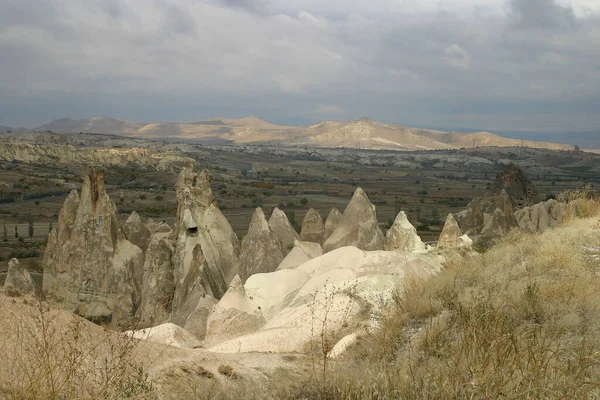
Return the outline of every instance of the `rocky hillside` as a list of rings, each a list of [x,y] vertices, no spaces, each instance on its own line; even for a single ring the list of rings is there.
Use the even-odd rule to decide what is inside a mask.
[[[341,147],[379,149],[447,149],[482,146],[521,146],[561,150],[570,150],[572,146],[552,143],[528,141],[504,138],[488,132],[463,133],[404,127],[396,124],[384,124],[365,118],[353,121],[325,121],[301,127],[275,125],[253,116],[240,119],[214,118],[203,121],[188,123],[178,123],[166,122],[144,123],[133,122],[111,118],[96,117],[84,120],[59,119],[38,127],[35,131],[48,131],[63,133],[103,133],[148,138],[173,138],[212,142],[228,142],[237,144],[268,143],[272,144],[320,147]]]

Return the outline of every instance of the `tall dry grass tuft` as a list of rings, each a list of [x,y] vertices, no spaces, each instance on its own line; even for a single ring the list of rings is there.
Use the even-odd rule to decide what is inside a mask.
[[[103,329],[81,319],[53,309],[45,302],[30,298],[5,299],[3,303],[13,302],[4,309],[3,319],[7,324],[0,329],[1,335],[4,339],[0,345],[0,397],[12,399],[104,399],[149,398],[153,396],[152,386],[142,365],[136,361],[139,341]]]

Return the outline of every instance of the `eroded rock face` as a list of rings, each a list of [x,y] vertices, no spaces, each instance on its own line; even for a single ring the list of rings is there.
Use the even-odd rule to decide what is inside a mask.
[[[323,220],[319,213],[314,209],[310,208],[303,219],[300,236],[300,241],[306,241],[318,243],[320,244],[323,243],[325,232],[325,228]]]
[[[291,225],[285,213],[276,207],[273,211],[268,221],[268,225],[270,229],[276,236],[279,240],[282,246],[282,248],[285,254],[289,253],[293,248],[295,243],[299,238],[298,234]]]
[[[459,246],[458,240],[462,235],[460,228],[453,215],[449,213],[446,220],[438,241],[437,248],[440,249],[446,249]]]
[[[158,233],[153,235],[146,251],[143,271],[142,298],[140,306],[137,311],[136,316],[141,326],[150,326],[160,322],[167,321],[170,317],[175,287],[173,272],[172,256],[174,251],[173,247],[174,239],[170,238],[168,233]]]
[[[174,234],[173,267],[174,289],[171,307],[171,321],[182,327],[186,325],[189,317],[194,313],[199,316],[203,312],[196,312],[199,302],[209,296],[218,300],[224,295],[231,280],[239,271],[238,240],[227,220],[215,204],[207,171],[203,171],[199,174],[188,166],[181,171],[175,188],[178,201],[178,207]],[[203,335],[199,327],[203,324],[195,321],[196,334]]]
[[[4,290],[8,293],[23,295],[32,293],[35,289],[35,284],[28,271],[20,265],[18,259],[12,258],[8,263],[8,269],[4,285]]]
[[[418,235],[415,228],[408,219],[404,211],[400,211],[391,227],[386,234],[387,240],[387,250],[392,251],[404,251],[414,253],[423,253],[427,252],[426,246]]]
[[[289,269],[294,268],[314,258],[321,256],[323,252],[321,245],[317,243],[311,242],[296,242],[295,247],[287,255],[284,259],[279,265],[277,269],[279,270],[284,269]]]
[[[332,234],[324,243],[323,248],[325,253],[338,248],[346,246],[354,246],[364,250],[384,250],[386,247],[386,239],[377,222],[376,209],[362,189],[358,186],[350,202],[344,211],[343,215]]]
[[[276,235],[270,230],[269,225],[261,208],[257,207],[252,217],[247,235],[243,238],[240,252],[241,268],[241,278],[243,282],[254,274],[275,271],[283,259],[284,255],[281,245]]]
[[[529,232],[543,232],[548,229],[554,228],[560,224],[564,219],[565,215],[565,204],[552,199],[545,202],[541,202],[530,207],[525,207],[515,212],[515,217],[518,222],[520,228]]]
[[[343,215],[336,207],[333,207],[327,217],[325,223],[325,229],[324,240],[327,240],[331,235],[337,226]]]
[[[150,242],[151,238],[151,233],[149,229],[142,223],[141,219],[136,211],[133,211],[124,224],[122,229],[124,233],[127,240],[137,246],[145,252]]]
[[[221,300],[213,309],[208,320],[207,334],[205,344],[210,345],[216,343],[256,331],[265,324],[265,320],[257,306],[248,300],[244,286],[239,276],[236,276],[232,281],[228,290]]]
[[[95,170],[84,178],[80,197],[77,191],[72,191],[66,200],[59,215],[58,228],[49,235],[48,242],[43,261],[44,274],[43,289],[49,297],[59,301],[68,309],[77,312],[83,316],[93,318],[91,311],[101,305],[112,312],[111,321],[117,326],[130,324],[140,301],[142,267],[144,260],[142,250],[127,240],[118,223],[115,206],[105,191],[102,171]]]
[[[512,202],[513,208],[518,209],[535,204],[540,201],[537,189],[532,182],[526,175],[523,170],[513,163],[512,163],[498,173],[494,184],[492,187],[488,196],[498,195],[503,189],[507,193]]]

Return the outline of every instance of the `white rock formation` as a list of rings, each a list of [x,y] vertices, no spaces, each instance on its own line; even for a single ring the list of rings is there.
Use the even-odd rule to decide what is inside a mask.
[[[338,248],[348,246],[355,246],[364,250],[384,250],[386,247],[386,239],[377,222],[376,209],[374,205],[369,201],[368,196],[359,186],[355,191],[353,196],[336,228],[328,239],[324,242],[323,249],[325,253]]]
[[[327,240],[331,235],[337,226],[343,215],[336,207],[333,207],[327,217],[324,225],[325,229],[324,240]]]
[[[446,249],[458,246],[458,239],[462,234],[457,222],[454,217],[452,213],[449,213],[446,220],[438,241],[437,246],[437,250]]]
[[[373,251],[364,251],[354,247],[344,247],[315,258],[295,268],[279,270],[273,273],[257,274],[249,278],[243,288],[236,288],[234,300],[229,298],[226,304],[216,306],[210,325],[224,326],[223,321],[229,326],[243,327],[236,336],[218,343],[218,335],[211,335],[209,327],[210,351],[230,353],[259,351],[286,352],[304,352],[319,346],[322,331],[329,341],[336,342],[343,326],[360,322],[369,322],[368,315],[360,311],[367,309],[376,312],[390,300],[394,291],[401,288],[406,278],[426,278],[435,274],[441,269],[442,256],[434,254],[413,254],[401,252]],[[257,319],[260,314],[266,322],[259,330],[250,333],[251,325],[248,321],[248,314]]]
[[[247,235],[243,238],[240,251],[241,269],[240,277],[244,282],[255,273],[274,272],[283,259],[284,255],[281,244],[275,233],[270,230],[269,225],[261,208],[257,207],[252,217]]]
[[[320,256],[323,254],[322,248],[320,244],[312,242],[296,242],[295,246],[292,250],[284,259],[278,266],[277,270],[294,268],[302,264],[307,261]]]
[[[171,321],[181,326],[186,324],[189,316],[193,313],[197,315],[208,314],[196,309],[200,301],[208,296],[218,299],[224,295],[230,281],[239,271],[238,240],[227,220],[215,204],[207,171],[202,171],[199,175],[191,167],[182,169],[175,187],[178,203],[176,226],[173,234],[175,239],[173,261],[174,289],[171,308]],[[203,324],[195,323],[196,328]],[[203,334],[196,332],[199,336]]]
[[[21,266],[18,259],[12,258],[8,263],[8,268],[4,285],[4,290],[11,293],[23,295],[32,293],[35,289],[35,284],[29,273],[25,268]]]
[[[529,232],[544,232],[545,230],[554,228],[560,224],[564,219],[565,215],[565,204],[552,199],[545,202],[541,202],[529,207],[525,207],[515,212],[514,214],[520,228]]]
[[[290,252],[299,238],[298,234],[291,225],[285,213],[276,207],[273,211],[268,221],[269,228],[279,240],[283,251],[286,254]]]
[[[394,222],[386,234],[387,240],[387,249],[390,251],[395,251],[399,250],[414,253],[423,253],[427,252],[427,248],[418,235],[415,228],[408,219],[404,211],[400,211],[396,217]]]
[[[322,244],[324,239],[325,232],[325,228],[323,220],[320,214],[314,209],[310,208],[304,217],[301,228],[300,239],[302,241],[307,241]]]
[[[173,346],[185,348],[195,348],[201,346],[201,342],[192,334],[176,324],[170,323],[165,323],[152,327],[138,330],[126,331],[124,334],[137,339]]]

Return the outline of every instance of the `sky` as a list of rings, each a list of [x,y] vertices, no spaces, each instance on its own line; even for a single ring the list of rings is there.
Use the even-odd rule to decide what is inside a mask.
[[[418,126],[490,130],[555,131],[600,130],[600,0],[86,0],[0,0],[0,125],[32,128],[56,118],[82,119],[101,115],[137,121],[196,121],[216,116],[237,118],[252,115],[280,124],[300,125],[327,119],[348,120],[365,116],[383,122]]]

